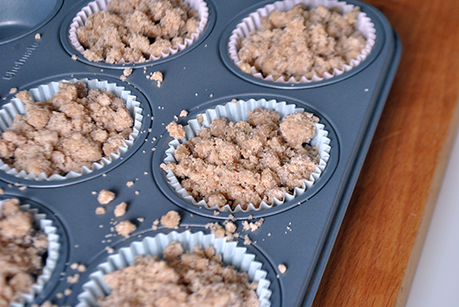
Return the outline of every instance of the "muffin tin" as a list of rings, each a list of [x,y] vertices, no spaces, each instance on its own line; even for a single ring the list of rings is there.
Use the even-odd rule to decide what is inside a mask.
[[[188,47],[172,55],[151,62],[121,65],[89,62],[73,48],[69,40],[69,27],[74,17],[89,1],[56,0],[34,9],[32,0],[26,7],[8,4],[10,24],[22,25],[20,29],[0,24],[0,76],[0,100],[2,107],[15,98],[12,89],[27,90],[61,80],[84,79],[106,81],[122,87],[136,97],[142,111],[140,133],[128,150],[112,163],[81,176],[57,181],[19,178],[0,170],[0,186],[4,191],[2,199],[16,197],[36,208],[54,223],[59,239],[59,255],[52,276],[34,302],[40,304],[48,299],[60,306],[75,306],[88,278],[109,255],[107,247],[115,252],[147,237],[171,233],[170,229],[151,230],[152,223],[170,210],[177,210],[182,218],[178,232],[209,233],[205,226],[209,222],[222,222],[228,218],[229,211],[215,215],[213,211],[190,204],[172,189],[161,166],[171,138],[164,127],[185,109],[189,116],[179,118],[178,123],[185,124],[207,110],[237,100],[271,100],[292,104],[319,117],[330,140],[330,155],[325,168],[315,183],[302,194],[280,205],[261,211],[234,213],[241,236],[236,242],[260,262],[270,284],[270,306],[311,306],[393,80],[401,55],[401,42],[385,16],[373,7],[363,2],[351,0],[346,3],[359,6],[375,25],[376,39],[372,51],[363,62],[349,71],[325,80],[301,84],[287,84],[265,81],[243,73],[233,64],[228,52],[228,42],[232,32],[242,19],[273,1],[237,0],[231,2],[206,0],[209,11],[208,22],[200,37]],[[139,227],[129,238],[111,235],[114,222],[128,219]],[[114,191],[116,196],[103,215],[96,215],[97,193],[103,189]],[[257,220],[264,217],[264,224],[254,232],[243,232],[241,222],[251,218]],[[129,205],[125,216],[116,218],[113,213],[114,206],[124,200]],[[165,75],[161,88],[145,76],[159,70]],[[86,272],[77,272],[70,267],[73,262],[87,266]],[[120,78],[125,68],[134,68],[132,73],[124,82]],[[244,247],[243,238],[247,233],[253,244]],[[278,271],[278,264],[285,264],[288,270],[283,274]],[[67,283],[67,277],[80,276],[75,283]]]

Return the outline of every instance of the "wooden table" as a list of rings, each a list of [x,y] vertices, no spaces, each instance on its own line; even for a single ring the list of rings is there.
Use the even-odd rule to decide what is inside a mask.
[[[423,0],[366,0],[385,14],[400,36],[403,44],[403,54],[396,77],[336,242],[314,302],[313,307],[373,306],[404,306],[406,301],[432,213],[456,132],[459,118],[458,98],[459,92],[459,0]]]

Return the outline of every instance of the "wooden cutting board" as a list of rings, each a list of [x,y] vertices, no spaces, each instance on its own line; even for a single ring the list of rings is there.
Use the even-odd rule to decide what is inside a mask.
[[[314,302],[313,307],[373,306],[405,306],[413,277],[448,160],[459,121],[458,97],[459,93],[459,0],[366,0],[385,14],[400,36],[403,44],[403,54],[396,77],[349,206]]]

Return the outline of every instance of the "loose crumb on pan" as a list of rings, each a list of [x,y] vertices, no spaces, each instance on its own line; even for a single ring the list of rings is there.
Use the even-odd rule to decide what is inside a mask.
[[[41,38],[41,34],[40,33],[36,33],[35,35],[35,39],[38,40],[42,39]]]
[[[271,206],[275,198],[282,201],[285,193],[292,193],[296,187],[302,187],[304,183],[316,169],[320,158],[317,148],[311,147],[308,143],[315,135],[316,131],[315,124],[319,119],[310,113],[300,112],[288,114],[280,121],[280,114],[273,110],[258,108],[249,112],[248,121],[228,122],[226,118],[218,117],[213,120],[209,128],[203,127],[196,135],[177,147],[174,153],[176,162],[161,165],[162,169],[172,171],[179,180],[181,185],[197,202],[204,200],[209,207],[217,207],[221,208],[228,205],[234,210],[239,204],[244,211],[250,203],[258,209],[262,201]],[[173,133],[176,129],[170,129]]]
[[[90,15],[84,26],[77,29],[77,37],[82,46],[86,49],[84,55],[89,61],[104,61],[108,63],[117,63],[121,61],[142,63],[149,60],[151,56],[156,57],[169,53],[170,49],[178,49],[199,27],[200,19],[197,12],[184,1],[168,0],[155,1],[143,0],[113,0],[108,3],[106,11],[102,10]]]
[[[18,90],[15,86],[13,89],[12,87],[9,91],[9,94],[13,94],[17,93]]]
[[[151,80],[156,81],[157,81],[157,87],[161,87],[163,80],[163,74],[159,71],[154,72],[151,76]]]
[[[48,247],[48,240],[46,234],[40,230],[34,228],[34,218],[31,213],[19,210],[19,199],[13,198],[1,201],[0,229],[0,306],[9,306],[11,303],[19,301],[21,294],[28,293],[35,282],[38,275],[40,275],[44,265],[44,256]]]
[[[86,270],[86,266],[82,264],[79,264],[77,268],[78,271],[81,272],[85,272]]]
[[[77,60],[78,58],[79,57],[75,54],[74,53],[71,57],[72,60]]]
[[[159,219],[155,219],[157,220],[154,220],[152,226],[152,230],[157,230],[160,223]]]
[[[0,140],[0,158],[11,167],[19,171],[23,170],[38,176],[43,173],[48,176],[55,174],[63,176],[72,171],[79,173],[83,167],[92,168],[92,164],[98,162],[103,158],[107,158],[116,153],[120,147],[125,146],[125,141],[132,131],[133,120],[124,100],[103,89],[88,89],[85,83],[79,81],[74,84],[63,82],[59,83],[58,92],[46,101],[34,101],[27,90],[16,93],[16,98],[20,99],[25,108],[25,114],[16,115],[11,125],[2,134]]]
[[[239,235],[240,234],[236,233],[237,227],[234,223],[228,220],[225,220],[222,225],[217,222],[211,223],[211,222],[206,224],[205,227],[206,229],[210,229],[211,233],[217,238],[224,238],[228,241],[230,242],[234,240],[235,237],[236,239]]]
[[[238,56],[241,61],[239,67],[243,72],[250,73],[252,69],[262,73],[264,77],[272,75],[275,81],[281,77],[287,81],[291,76],[298,80],[303,76],[310,79],[315,75],[321,77],[326,73],[332,73],[334,68],[341,69],[355,59],[365,47],[366,41],[362,34],[357,29],[357,18],[360,12],[360,8],[356,7],[349,12],[343,13],[339,7],[329,9],[321,5],[308,11],[305,4],[297,4],[291,10],[284,12],[276,9],[270,12],[269,16],[263,17],[259,29],[252,32],[242,40]]]
[[[182,110],[179,115],[179,117],[186,117],[188,115],[188,111],[184,110]]]
[[[100,206],[98,207],[97,207],[95,211],[96,215],[102,215],[106,213],[106,208]]]
[[[65,296],[69,296],[72,292],[72,290],[68,288],[64,290],[64,294]]]
[[[278,267],[279,272],[282,274],[284,274],[287,270],[287,268],[285,264],[279,264]]]
[[[73,284],[77,283],[80,277],[80,275],[81,274],[77,273],[72,276],[68,276],[67,278],[67,282],[71,284]]]
[[[181,139],[185,137],[185,132],[182,125],[176,123],[176,122],[172,122],[166,126],[167,131],[169,132],[170,136],[179,139]]]
[[[131,68],[127,68],[123,70],[123,75],[127,77],[131,75],[133,71],[133,69]]]
[[[244,232],[245,231],[249,231],[253,232],[257,230],[263,224],[264,220],[265,219],[261,218],[259,220],[255,222],[251,222],[245,221],[242,222]]]
[[[114,212],[115,217],[119,217],[124,215],[126,213],[127,203],[125,202],[121,202],[120,204],[116,205]]]
[[[223,306],[258,307],[260,302],[256,293],[257,282],[250,282],[247,272],[240,272],[222,262],[222,254],[216,254],[214,246],[203,249],[196,245],[192,252],[184,250],[183,246],[177,242],[171,242],[164,250],[162,259],[152,255],[137,255],[131,265],[104,275],[103,280],[111,290],[109,295],[96,301],[99,307],[116,307],[127,306],[135,300],[141,306],[182,307]]]
[[[252,244],[252,240],[250,238],[248,234],[247,233],[244,237],[244,245],[248,245]]]
[[[77,270],[79,264],[75,262],[76,263],[72,263],[70,266],[71,269],[73,270]]]
[[[178,228],[181,218],[179,214],[176,211],[172,210],[168,212],[167,213],[167,214],[162,216],[160,220],[160,222],[163,227],[170,228]]]
[[[115,250],[111,247],[110,246],[106,246],[105,249],[106,250],[108,254],[110,254],[114,253]]]
[[[103,190],[100,191],[97,197],[98,202],[103,205],[105,205],[111,202],[115,197],[115,193],[111,191],[103,189]]]
[[[124,220],[126,221],[122,221],[115,226],[115,229],[118,234],[124,237],[129,237],[131,233],[135,231],[138,228],[133,223],[128,220]]]
[[[134,185],[134,181],[128,181],[126,184],[127,187],[132,187]]]

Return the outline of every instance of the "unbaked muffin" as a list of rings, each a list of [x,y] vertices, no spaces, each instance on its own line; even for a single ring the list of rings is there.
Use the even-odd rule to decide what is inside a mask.
[[[375,33],[374,26],[369,18],[357,7],[336,1],[321,1],[312,3],[306,0],[300,2],[287,0],[269,5],[251,14],[249,19],[245,19],[237,27],[230,39],[229,46],[230,56],[234,62],[243,72],[265,80],[286,83],[303,83],[331,78],[353,68],[366,58],[374,45]]]
[[[246,248],[238,247],[236,242],[228,242],[224,239],[217,239],[212,235],[205,235],[201,232],[194,233],[187,231],[182,233],[172,232],[168,234],[159,234],[155,237],[148,237],[139,242],[132,243],[130,247],[122,248],[118,254],[110,256],[107,262],[99,265],[99,270],[90,275],[91,281],[82,286],[86,291],[79,295],[80,302],[77,307],[91,306],[96,300],[98,306],[209,306],[259,306],[266,307],[270,306],[269,298],[271,294],[269,281],[265,279],[267,274],[262,268],[262,263],[254,261],[254,257],[246,252]],[[141,244],[144,248],[133,248]],[[104,289],[103,293],[94,289]]]
[[[43,288],[46,282],[48,281],[55,266],[58,255],[56,248],[58,246],[58,238],[55,234],[56,230],[50,220],[46,220],[44,215],[39,213],[36,209],[31,209],[29,205],[20,205],[20,201],[15,198],[0,200],[0,306],[20,306],[23,304],[30,303],[33,299]]]
[[[29,91],[20,91],[8,106],[4,106],[1,112],[15,120],[10,123],[4,121],[0,143],[0,156],[2,165],[8,165],[6,172],[18,177],[35,180],[56,180],[74,177],[90,172],[103,166],[118,158],[131,144],[138,134],[138,115],[141,111],[139,104],[132,95],[121,87],[102,81],[85,79],[80,81],[75,79],[70,82],[54,82]]]
[[[313,184],[324,168],[328,159],[329,143],[322,125],[318,123],[319,119],[312,114],[298,110],[292,105],[286,106],[282,103],[250,100],[235,103],[231,102],[224,107],[206,112],[204,122],[198,126],[196,120],[190,121],[188,126],[184,127],[186,131],[186,137],[180,140],[175,140],[170,143],[170,148],[166,153],[165,163],[160,165],[167,173],[167,177],[173,189],[186,199],[192,198],[192,203],[206,208],[232,212],[261,210],[281,204],[301,194]],[[218,116],[218,111],[230,109],[234,111]],[[237,117],[247,111],[241,110],[249,110],[242,119]],[[177,130],[176,124],[173,131]]]
[[[104,0],[96,0],[84,8],[74,19],[70,27],[69,36],[72,44],[87,60],[97,62],[104,62],[112,64],[135,63],[141,63],[162,58],[182,50],[193,43],[200,35],[206,26],[208,11],[206,3],[201,0]]]

